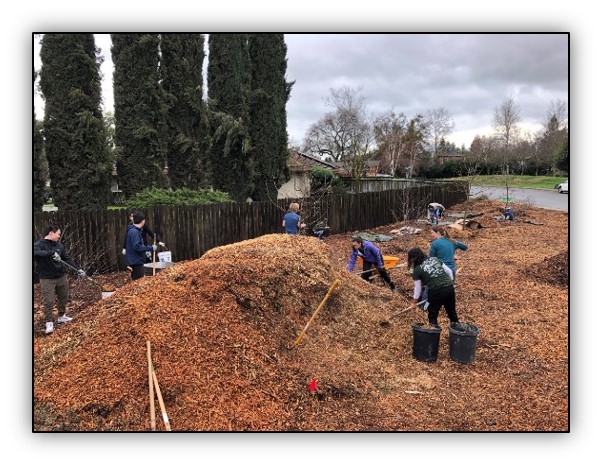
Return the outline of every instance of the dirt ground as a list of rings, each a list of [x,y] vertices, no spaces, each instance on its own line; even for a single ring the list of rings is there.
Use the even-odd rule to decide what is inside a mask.
[[[272,235],[213,249],[197,260],[185,262],[133,283],[126,272],[94,277],[107,289],[117,289],[111,298],[101,299],[100,288],[89,281],[70,276],[71,296],[68,313],[75,319],[45,337],[39,285],[34,285],[33,341],[34,345],[34,431],[150,431],[147,342],[151,342],[151,356],[171,427],[175,431],[568,431],[568,213],[515,204],[515,221],[498,221],[503,203],[486,200],[455,206],[446,213],[474,213],[475,229],[450,229],[450,236],[470,246],[459,258],[456,294],[459,320],[479,327],[474,363],[459,363],[450,359],[448,321],[443,309],[439,317],[442,330],[437,361],[425,362],[413,358],[413,323],[426,322],[426,313],[413,308],[389,320],[391,316],[410,305],[413,283],[405,266],[390,271],[399,291],[395,295],[378,280],[372,285],[345,271],[352,232],[319,240],[313,237]],[[417,234],[397,234],[392,241],[376,243],[385,255],[395,255],[404,263],[408,248],[418,246],[428,253],[430,234],[425,222],[391,224],[368,232],[390,235],[404,226],[421,229]],[[340,282],[318,312],[314,313],[337,278]],[[165,429],[156,399],[157,430]],[[317,390],[309,392],[312,379]],[[305,327],[305,336],[295,345]]]

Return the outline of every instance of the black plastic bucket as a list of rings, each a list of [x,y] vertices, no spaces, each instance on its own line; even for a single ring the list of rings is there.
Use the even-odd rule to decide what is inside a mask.
[[[436,361],[437,359],[440,339],[441,328],[425,327],[423,323],[415,323],[412,325],[413,331],[413,354],[414,358],[420,361]]]
[[[475,359],[477,336],[479,330],[477,326],[469,323],[451,323],[449,326],[449,344],[450,358],[454,361],[461,363],[472,363]]]

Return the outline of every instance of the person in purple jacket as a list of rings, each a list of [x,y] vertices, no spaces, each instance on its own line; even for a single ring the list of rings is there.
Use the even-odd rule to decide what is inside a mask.
[[[385,268],[384,265],[382,254],[379,248],[369,241],[365,240],[355,235],[352,239],[352,253],[347,268],[349,272],[353,271],[358,257],[361,257],[363,261],[363,272],[361,276],[364,280],[368,281],[373,274],[372,268],[375,266],[381,277],[389,286],[392,291],[396,293],[396,287]]]

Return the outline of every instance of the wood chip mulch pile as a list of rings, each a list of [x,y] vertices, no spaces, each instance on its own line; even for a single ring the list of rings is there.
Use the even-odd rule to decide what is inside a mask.
[[[450,360],[446,312],[442,310],[438,319],[443,328],[436,362],[420,362],[412,356],[414,322],[426,322],[426,313],[413,308],[388,321],[390,316],[410,305],[413,283],[405,266],[390,272],[400,291],[394,294],[378,280],[372,285],[344,270],[351,248],[351,233],[328,237],[324,242],[312,237],[276,234],[213,249],[197,260],[182,263],[133,283],[126,272],[94,278],[118,289],[110,298],[102,300],[95,284],[71,276],[72,300],[68,311],[75,319],[45,337],[39,284],[34,286],[34,431],[150,431],[150,416],[146,340],[151,342],[153,363],[173,431],[568,431],[568,213],[515,205],[515,221],[497,221],[504,204],[486,199],[455,206],[447,211],[485,213],[477,218],[483,229],[450,230],[450,236],[470,246],[460,257],[456,291],[459,320],[479,327],[474,363],[463,364]],[[430,236],[427,224],[415,222],[420,234],[403,235],[378,244],[385,255],[397,255],[405,263],[407,250],[417,245],[428,253]],[[293,344],[336,279],[342,280],[307,329],[306,335],[297,346]],[[368,231],[385,235],[408,223],[399,223]],[[156,398],[157,429],[164,429]],[[310,380],[316,379],[317,390],[309,392]]]

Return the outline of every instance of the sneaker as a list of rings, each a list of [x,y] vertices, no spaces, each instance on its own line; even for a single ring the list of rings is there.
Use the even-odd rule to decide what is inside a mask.
[[[57,320],[58,323],[67,323],[73,320],[71,319],[73,318],[66,316],[68,315],[61,315]]]
[[[45,333],[46,335],[50,334],[54,331],[54,327],[53,322],[46,322],[46,326]]]

